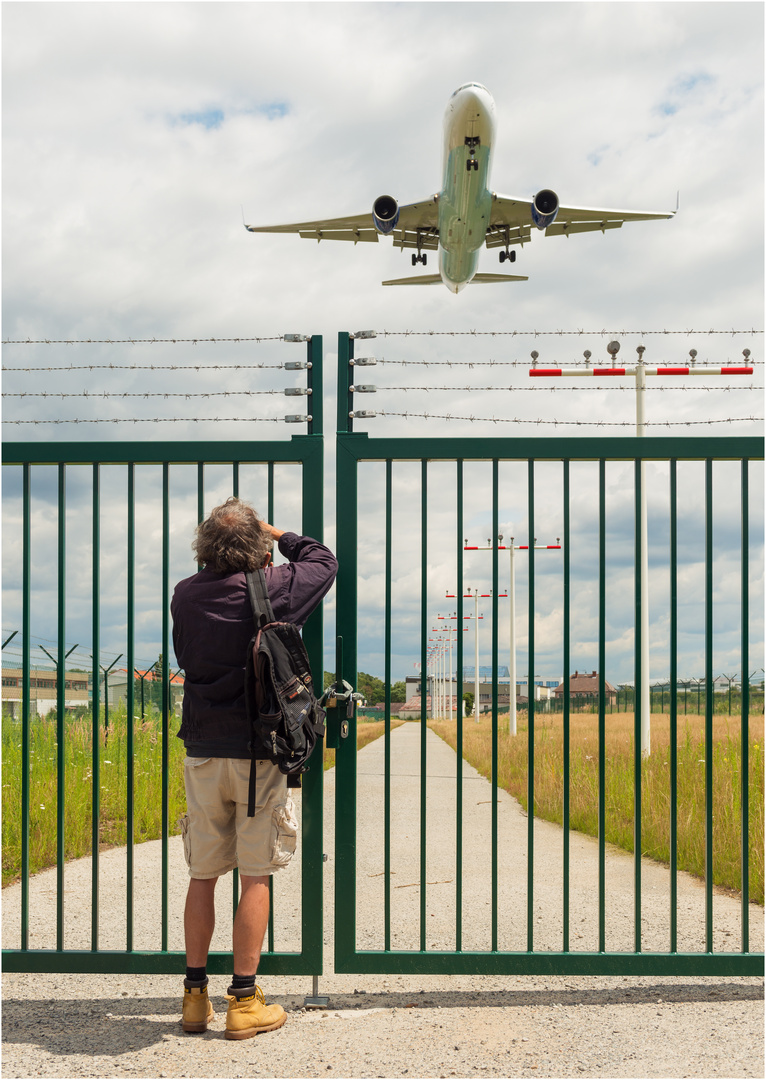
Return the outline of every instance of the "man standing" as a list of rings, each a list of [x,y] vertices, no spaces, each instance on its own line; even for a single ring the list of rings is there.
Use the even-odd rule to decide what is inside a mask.
[[[181,822],[190,880],[184,916],[187,971],[184,988],[182,1029],[192,1032],[205,1031],[214,1014],[208,997],[207,958],[215,922],[214,891],[218,877],[239,866],[241,894],[233,926],[233,979],[227,995],[226,1038],[241,1039],[279,1028],[287,1017],[280,1005],[267,1005],[255,979],[269,914],[268,877],[289,863],[296,846],[297,825],[285,775],[268,760],[256,762],[256,816],[247,818],[250,732],[244,693],[246,652],[255,629],[245,574],[265,566],[266,585],[275,620],[303,624],[331,587],[337,572],[337,561],[329,549],[313,539],[277,529],[261,521],[251,506],[237,498],[230,498],[198,526],[193,547],[202,570],[177,584],[171,606],[175,655],[185,674],[182,724],[178,734],[186,746],[185,779],[187,814]],[[274,540],[289,563],[277,567],[269,566]]]

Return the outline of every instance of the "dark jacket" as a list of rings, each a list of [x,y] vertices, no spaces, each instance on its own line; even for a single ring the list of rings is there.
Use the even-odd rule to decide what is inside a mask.
[[[183,740],[189,756],[249,758],[249,733],[244,696],[244,683],[247,646],[254,633],[253,615],[243,572],[222,573],[204,569],[177,584],[171,605],[174,651],[185,677],[182,722],[178,737]],[[265,572],[268,592],[276,621],[292,622],[301,627],[331,587],[337,572],[337,561],[329,549],[313,539],[286,531],[278,542],[280,552],[289,560],[288,564],[267,568]]]

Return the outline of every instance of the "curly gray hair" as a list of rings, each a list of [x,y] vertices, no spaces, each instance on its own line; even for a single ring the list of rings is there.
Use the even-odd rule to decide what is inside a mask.
[[[198,525],[192,546],[198,562],[213,571],[232,573],[239,571],[252,571],[263,566],[273,547],[273,541],[263,530],[259,516],[249,504],[236,497],[230,497],[226,502],[212,510],[208,518]]]

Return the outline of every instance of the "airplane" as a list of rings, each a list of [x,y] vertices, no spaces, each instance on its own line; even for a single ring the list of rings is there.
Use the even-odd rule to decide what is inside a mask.
[[[308,239],[378,242],[379,236],[391,236],[396,247],[413,249],[412,266],[427,265],[427,251],[439,250],[439,273],[382,281],[383,286],[442,283],[455,295],[470,283],[492,283],[529,280],[527,276],[503,274],[477,273],[481,245],[499,250],[499,263],[516,262],[516,247],[530,241],[533,227],[551,236],[620,228],[625,221],[672,219],[677,211],[667,212],[642,212],[561,206],[556,192],[543,188],[531,200],[500,195],[489,189],[490,157],[495,135],[495,103],[489,91],[480,83],[470,82],[453,91],[444,118],[443,190],[424,200],[401,207],[393,196],[382,195],[374,201],[371,213],[286,225],[262,226],[244,225],[249,232],[296,233]]]

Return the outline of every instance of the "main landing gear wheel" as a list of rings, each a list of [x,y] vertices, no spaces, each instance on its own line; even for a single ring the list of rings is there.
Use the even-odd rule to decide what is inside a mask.
[[[500,264],[507,260],[511,262],[516,262],[516,250],[513,251],[504,251],[500,252],[499,257]]]
[[[420,263],[421,263],[425,266],[427,263],[427,254],[412,254],[412,265],[413,267]]]

